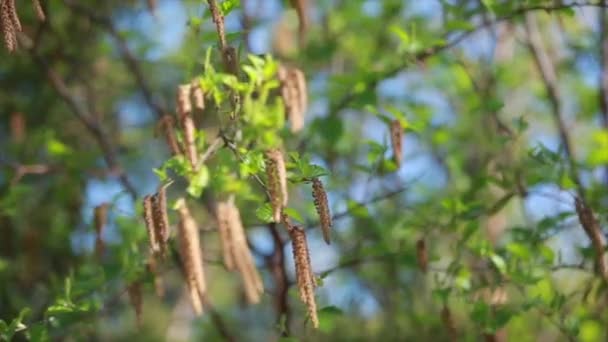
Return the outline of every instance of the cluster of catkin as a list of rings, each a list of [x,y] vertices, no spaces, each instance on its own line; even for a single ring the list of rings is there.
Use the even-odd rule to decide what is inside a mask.
[[[306,80],[303,72],[297,68],[280,65],[278,71],[278,78],[281,85],[280,90],[289,122],[291,131],[295,133],[301,130],[304,126],[304,116],[307,108],[308,100]]]
[[[288,195],[287,190],[287,180],[285,164],[282,152],[277,148],[266,151],[265,162],[267,181],[267,188],[273,213],[272,217],[275,222],[283,222],[287,228],[291,239],[296,272],[296,278],[301,300],[307,307],[308,315],[314,327],[317,328],[319,324],[316,309],[316,303],[314,295],[316,284],[310,260],[310,255],[306,238],[305,230],[292,224],[283,210],[287,204]],[[319,219],[324,239],[328,245],[331,240],[330,236],[332,223],[327,194],[322,183],[318,178],[314,177],[310,180],[312,184],[312,192],[315,206]],[[222,237],[223,245],[228,247],[230,242]],[[224,260],[232,260],[226,254],[226,247],[224,247]],[[220,226],[220,232],[224,229]]]
[[[177,105],[177,118],[183,133],[182,143],[180,144],[175,134],[175,119],[170,115],[166,114],[161,118],[160,123],[168,145],[173,155],[184,155],[191,165],[194,171],[197,167],[198,161],[198,154],[196,146],[196,129],[193,115],[193,109],[200,110],[204,110],[205,107],[204,94],[199,81],[196,79],[190,83],[184,84],[178,86],[176,99]]]
[[[170,232],[166,202],[166,185],[160,187],[157,193],[145,196],[143,202],[143,215],[148,234],[150,249],[154,254],[163,258],[167,256],[167,244]]]
[[[0,28],[2,32],[5,45],[9,52],[13,52],[17,48],[18,42],[17,37],[17,33],[22,31],[22,26],[16,10],[15,0],[0,0]],[[39,0],[31,0],[38,18],[42,21],[45,20],[45,15]]]
[[[218,228],[223,254],[223,261],[227,269],[231,271],[236,269],[239,273],[243,281],[246,297],[249,303],[254,304],[259,302],[263,293],[264,289],[262,280],[257,270],[250,250],[247,241],[240,214],[238,209],[234,203],[234,199],[232,196],[230,199],[217,203],[216,210],[216,215],[218,223]]]

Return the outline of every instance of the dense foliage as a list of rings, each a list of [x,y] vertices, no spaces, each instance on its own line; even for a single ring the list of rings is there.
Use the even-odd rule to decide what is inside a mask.
[[[0,340],[249,340],[314,341],[371,340],[605,341],[607,337],[608,265],[605,257],[608,193],[608,8],[604,1],[502,0],[296,0],[32,1],[0,0],[0,29],[3,35],[0,73]]]

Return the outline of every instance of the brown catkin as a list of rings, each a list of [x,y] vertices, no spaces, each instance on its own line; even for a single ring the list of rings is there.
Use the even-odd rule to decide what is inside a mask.
[[[222,247],[223,261],[226,268],[231,271],[234,269],[234,263],[232,247],[232,240],[229,220],[231,219],[229,212],[228,203],[223,201],[217,203],[216,208],[216,216],[221,246]]]
[[[102,236],[103,229],[106,225],[107,221],[107,217],[108,203],[104,203],[99,205],[94,208],[94,222],[96,235],[95,246],[95,252],[97,256],[102,256],[105,248],[103,241]]]
[[[8,51],[13,52],[17,48],[16,27],[15,27],[11,17],[12,15],[9,1],[0,1],[0,24],[3,35],[3,38]]]
[[[204,94],[204,93],[199,80],[198,79],[194,79],[191,83],[191,98],[193,105],[194,108],[201,111],[205,109]]]
[[[154,225],[154,232],[155,240],[158,245],[158,249],[161,257],[166,257],[168,248],[167,243],[169,236],[169,225],[166,201],[166,185],[164,185],[159,187],[158,192],[152,196],[152,202]]]
[[[324,240],[327,244],[331,244],[331,234],[332,220],[331,216],[326,192],[321,181],[316,177],[312,179],[312,193],[316,210],[319,217]]]
[[[146,195],[143,200],[143,216],[147,231],[149,240],[150,249],[155,253],[159,253],[159,247],[158,243],[156,239],[155,229],[155,223],[153,211],[153,205],[152,196]]]
[[[174,120],[172,116],[166,114],[160,119],[159,124],[164,134],[167,144],[169,147],[173,156],[182,154],[182,152],[176,138],[174,130],[175,126]]]
[[[2,0],[7,3],[7,11],[8,9],[10,15],[10,19],[13,25],[13,26],[17,32],[21,32],[22,28],[21,23],[16,10],[15,0]]]
[[[449,341],[453,341],[451,342],[457,341],[458,336],[456,328],[455,323],[450,310],[447,305],[444,305],[441,311],[441,319],[449,337]]]
[[[46,19],[46,17],[43,9],[39,0],[32,0],[32,4],[37,17],[40,21],[45,21]]]
[[[417,240],[416,245],[416,254],[418,266],[420,270],[421,271],[425,273],[427,272],[428,266],[428,254],[425,240],[421,238],[421,239]]]
[[[270,194],[270,198],[273,211],[273,218],[275,222],[280,222],[281,216],[282,208],[287,205],[288,200],[286,171],[285,164],[281,151],[277,149],[272,149],[266,152],[266,172],[268,180],[267,188]]]
[[[234,47],[230,46],[226,46],[222,54],[224,64],[227,69],[228,72],[234,75],[238,75],[239,71],[239,68],[237,51]]]
[[[314,289],[316,284],[312,270],[305,231],[301,228],[296,226],[289,227],[289,232],[291,239],[296,272],[296,277],[300,298],[307,306],[308,315],[313,325],[313,327],[318,328],[319,323],[316,308],[316,303],[314,295]]]
[[[197,225],[188,208],[184,199],[182,197],[176,204],[180,218],[178,226],[179,232],[178,236],[179,238],[180,254],[182,259],[187,285],[194,310],[199,315],[203,313],[202,303],[206,293],[206,287],[202,257],[202,253]]]
[[[193,169],[196,167],[198,158],[195,140],[196,130],[194,121],[192,117],[191,87],[191,84],[183,84],[178,87],[177,98],[177,109],[178,115],[184,134],[184,150],[187,158]]]
[[[164,297],[165,290],[163,280],[161,276],[159,271],[157,262],[153,254],[150,254],[148,258],[148,264],[147,264],[149,272],[151,273],[154,279],[154,286],[156,295],[160,298]]]
[[[138,326],[142,327],[141,326],[143,322],[143,304],[142,287],[140,281],[134,281],[127,286],[127,290],[129,298],[130,303],[133,308],[135,313]]]
[[[299,39],[300,45],[303,45],[306,39],[306,35],[309,25],[309,21],[307,12],[308,8],[308,0],[291,0],[292,5],[296,11],[297,15],[298,15],[299,25],[298,29],[299,33]]]
[[[254,304],[259,302],[263,293],[264,289],[262,280],[255,265],[247,240],[239,211],[234,202],[232,197],[227,204],[227,212],[232,241],[233,258],[244,282],[245,292],[249,303]]]
[[[399,120],[392,120],[390,127],[390,135],[391,141],[394,157],[394,161],[398,168],[401,166],[403,155],[402,147],[403,133],[403,128]]]
[[[290,125],[291,132],[295,133],[301,130],[304,126],[304,115],[306,111],[308,103],[308,96],[305,76],[300,69],[280,65],[278,70],[277,75],[281,85],[280,91],[284,104],[285,109]]]
[[[304,115],[307,109],[308,103],[308,97],[306,79],[304,73],[300,70],[295,67],[292,71],[292,81],[295,85],[296,93],[297,97],[298,117],[292,121],[292,131],[299,131],[303,128],[304,122]]]
[[[243,281],[246,296],[249,303],[254,304],[259,302],[264,290],[262,281],[256,267],[248,244],[238,208],[234,204],[234,199],[232,198],[226,201],[219,202],[216,207],[216,214],[222,247],[224,263],[229,270],[236,268],[240,274]]]
[[[606,260],[604,256],[604,242],[603,242],[601,229],[597,220],[591,208],[586,205],[580,198],[576,198],[575,203],[575,207],[581,224],[588,237],[591,241],[593,248],[595,251],[595,262],[598,273],[605,281],[608,281],[608,265],[606,264]]]

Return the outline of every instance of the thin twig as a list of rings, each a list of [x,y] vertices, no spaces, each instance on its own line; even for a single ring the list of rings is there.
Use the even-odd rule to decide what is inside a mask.
[[[552,12],[570,8],[591,7],[604,7],[603,4],[597,1],[581,1],[572,3],[565,3],[557,2],[550,4],[536,5],[524,7],[514,10],[512,12],[496,18],[492,21],[485,21],[474,27],[465,31],[450,40],[449,36],[454,32],[451,30],[443,34],[444,43],[440,43],[424,49],[412,55],[409,59],[405,58],[405,62],[378,73],[369,81],[366,88],[371,89],[375,87],[380,81],[393,76],[401,71],[409,65],[416,62],[422,62],[429,58],[438,54],[457,45],[478,31],[492,25],[496,25],[497,23],[514,19],[529,12],[540,11]],[[330,106],[329,114],[335,114],[342,109],[346,107],[357,98],[358,92],[354,88],[339,100],[335,104]]]
[[[133,75],[138,86],[143,96],[145,101],[159,119],[166,113],[163,108],[154,98],[152,91],[145,78],[139,62],[129,47],[126,41],[109,18],[97,13],[82,5],[78,2],[73,0],[64,0],[64,3],[75,12],[83,14],[93,22],[96,23],[106,30],[110,36],[114,39],[124,62]]]
[[[107,135],[95,117],[77,100],[77,96],[69,89],[61,76],[50,67],[43,58],[34,51],[30,50],[34,59],[45,71],[50,84],[69,107],[72,112],[91,134],[97,142],[102,152],[103,157],[111,172],[116,174],[119,180],[134,202],[137,198],[137,194],[135,188],[130,181],[118,161],[116,151]]]

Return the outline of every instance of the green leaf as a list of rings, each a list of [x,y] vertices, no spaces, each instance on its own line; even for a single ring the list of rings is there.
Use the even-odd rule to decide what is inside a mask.
[[[326,333],[330,333],[334,329],[336,321],[339,317],[343,315],[343,311],[337,307],[333,306],[329,306],[323,308],[318,311],[319,325],[319,330]]]
[[[203,166],[190,178],[190,182],[186,192],[195,198],[199,198],[201,195],[203,190],[207,185],[209,181],[209,172],[207,166]]]
[[[7,325],[3,320],[0,320],[0,338],[3,340],[10,341],[17,332],[27,329],[27,326],[23,322],[24,318],[32,311],[28,308],[23,308],[19,313],[17,317],[12,320],[10,324]]]
[[[257,218],[266,223],[274,222],[273,215],[273,211],[270,203],[265,203],[265,204],[258,208],[255,213]]]
[[[300,214],[300,213],[293,208],[283,208],[284,212],[290,217],[302,223],[305,222]]]
[[[505,274],[507,270],[505,261],[500,255],[496,254],[492,254],[490,257],[491,260],[496,267],[500,272],[501,274]]]

